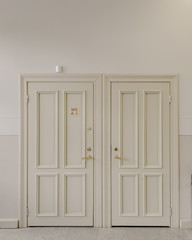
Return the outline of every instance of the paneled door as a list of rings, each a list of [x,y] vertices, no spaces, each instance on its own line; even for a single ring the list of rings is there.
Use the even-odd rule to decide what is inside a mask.
[[[169,83],[128,83],[112,83],[112,157],[112,225],[115,226],[170,226],[170,169],[169,130]]]
[[[28,107],[28,209],[28,226],[93,226],[93,146],[93,87],[93,83],[87,82],[28,82],[28,89],[29,100]]]

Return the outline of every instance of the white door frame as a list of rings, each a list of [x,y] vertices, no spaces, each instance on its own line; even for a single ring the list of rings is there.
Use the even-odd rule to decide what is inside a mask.
[[[103,145],[101,135],[102,137],[102,125],[103,127],[102,118],[102,75],[96,74],[21,74],[20,77],[20,210],[19,227],[27,227],[28,225],[27,209],[28,205],[28,163],[27,157],[28,155],[27,143],[28,137],[27,131],[28,125],[27,126],[28,118],[27,120],[28,104],[28,98],[27,87],[29,82],[92,82],[94,85],[94,222],[94,227],[103,227],[102,218],[102,166],[102,149]]]
[[[94,129],[98,131],[94,131],[94,214],[94,227],[111,227],[111,170],[110,153],[111,149],[110,122],[110,104],[111,94],[110,90],[112,82],[166,82],[170,84],[170,93],[172,98],[172,102],[170,108],[170,143],[171,151],[170,155],[171,163],[171,204],[172,210],[171,227],[179,227],[179,116],[179,95],[178,91],[179,75],[128,75],[106,74],[103,76],[99,74],[21,74],[20,77],[20,210],[19,227],[28,227],[27,218],[27,195],[28,189],[27,178],[28,180],[27,171],[27,113],[28,109],[27,104],[27,86],[29,82],[77,82],[81,81],[94,83]]]
[[[111,84],[114,82],[128,82],[137,83],[142,82],[165,83],[163,82],[169,83],[170,89],[171,104],[170,107],[170,172],[171,206],[172,210],[171,223],[171,227],[179,227],[179,162],[179,103],[178,105],[179,97],[178,89],[179,75],[127,75],[105,74],[103,82],[103,120],[104,118],[103,127],[103,191],[103,227],[112,227],[112,215],[111,192],[112,187],[111,184],[111,134]]]

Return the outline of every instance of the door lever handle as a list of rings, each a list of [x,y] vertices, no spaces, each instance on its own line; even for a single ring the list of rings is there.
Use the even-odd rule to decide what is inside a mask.
[[[114,159],[118,159],[122,160],[124,158],[117,156],[119,155],[115,155],[114,158]]]
[[[92,157],[93,156],[89,155],[86,157],[82,157],[82,159],[89,160],[87,159],[92,159]]]

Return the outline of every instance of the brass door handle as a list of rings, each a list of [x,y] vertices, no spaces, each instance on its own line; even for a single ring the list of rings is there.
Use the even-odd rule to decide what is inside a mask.
[[[115,155],[114,158],[115,159],[121,159],[122,160],[124,158],[117,156],[119,155]]]
[[[89,155],[87,157],[83,157],[81,158],[85,160],[92,159],[92,157],[93,156]]]

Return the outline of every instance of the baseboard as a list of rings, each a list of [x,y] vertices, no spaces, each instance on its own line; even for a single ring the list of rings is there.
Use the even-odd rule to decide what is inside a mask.
[[[190,219],[181,219],[180,222],[180,227],[183,228],[192,228],[192,220]]]
[[[3,219],[0,218],[0,228],[18,228],[18,219],[5,218]]]

